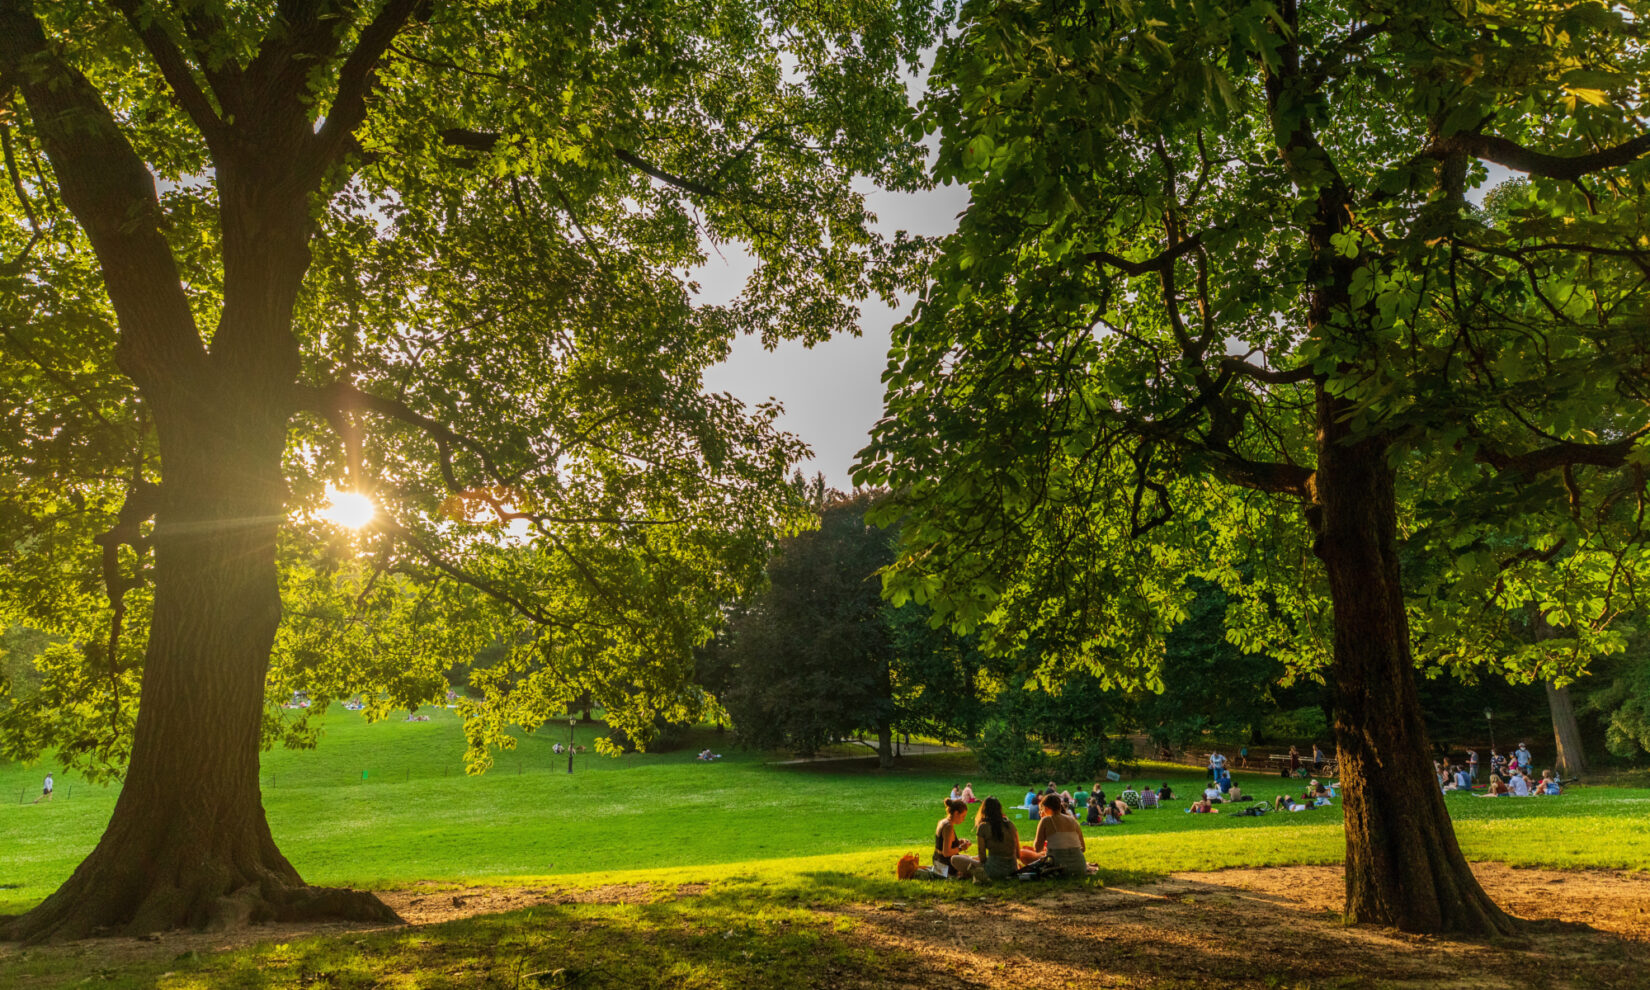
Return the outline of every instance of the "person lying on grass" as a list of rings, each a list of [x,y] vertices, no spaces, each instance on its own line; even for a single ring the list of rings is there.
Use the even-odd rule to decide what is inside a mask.
[[[1214,803],[1209,797],[1205,796],[1192,804],[1188,809],[1188,813],[1199,814],[1218,814],[1220,810],[1214,807]]]
[[[1037,852],[1046,854],[1051,864],[1072,876],[1083,876],[1088,870],[1085,857],[1086,841],[1080,823],[1072,816],[1064,813],[1062,803],[1057,794],[1044,797],[1044,816],[1039,822],[1033,847]]]
[[[944,803],[946,814],[937,823],[935,831],[935,846],[932,860],[934,872],[941,877],[954,874],[964,876],[970,875],[970,869],[979,861],[963,852],[971,846],[969,841],[958,836],[955,827],[966,818],[967,805],[959,799],[947,798]]]

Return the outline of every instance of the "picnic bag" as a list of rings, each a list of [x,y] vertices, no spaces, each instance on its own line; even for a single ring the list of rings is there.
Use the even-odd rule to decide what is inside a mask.
[[[909,853],[899,858],[896,868],[896,879],[905,880],[912,879],[919,867],[920,860],[917,854]]]

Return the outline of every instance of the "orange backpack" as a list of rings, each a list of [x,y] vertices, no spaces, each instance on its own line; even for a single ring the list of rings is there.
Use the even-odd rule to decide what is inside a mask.
[[[912,879],[919,868],[920,859],[917,854],[909,853],[902,856],[899,860],[896,867],[896,878],[902,880]]]

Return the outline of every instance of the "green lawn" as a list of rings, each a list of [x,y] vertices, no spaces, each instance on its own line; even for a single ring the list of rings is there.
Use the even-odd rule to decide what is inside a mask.
[[[721,747],[726,759],[703,765],[690,752],[578,758],[573,776],[549,748],[566,730],[527,737],[485,776],[462,774],[462,739],[454,713],[435,709],[430,723],[386,722],[368,725],[357,714],[335,710],[318,750],[265,754],[264,798],[276,839],[306,879],[316,883],[379,888],[425,880],[469,883],[550,877],[576,884],[622,879],[707,879],[718,876],[791,876],[823,869],[866,877],[889,876],[899,852],[927,850],[941,800],[954,782],[970,778],[978,791],[1019,803],[1026,782],[988,782],[956,756],[917,757],[897,772],[879,773],[865,761],[776,766],[771,755],[738,753],[707,733],[704,743]],[[1531,865],[1643,869],[1650,863],[1644,829],[1650,790],[1581,787],[1559,800],[1449,798],[1468,856]],[[1130,816],[1126,826],[1091,830],[1091,861],[1130,873],[1338,861],[1341,851],[1339,809],[1251,818],[1186,815],[1178,806]],[[43,768],[0,764],[0,914],[24,910],[47,895],[94,845],[118,792],[60,774],[53,803],[32,806]],[[1151,783],[1168,779],[1184,794],[1202,785],[1194,770],[1151,768]],[[1254,793],[1270,799],[1285,781],[1257,774],[1239,777]],[[581,725],[577,736],[587,747],[601,728]]]

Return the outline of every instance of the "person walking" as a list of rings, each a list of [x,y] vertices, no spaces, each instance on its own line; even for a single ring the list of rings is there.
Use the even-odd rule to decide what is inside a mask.
[[[54,781],[52,773],[48,772],[45,776],[43,784],[43,790],[41,796],[33,803],[37,804],[43,801],[51,801],[54,789]]]
[[[1475,749],[1469,749],[1467,762],[1469,779],[1472,784],[1476,784],[1478,777],[1479,757]]]

